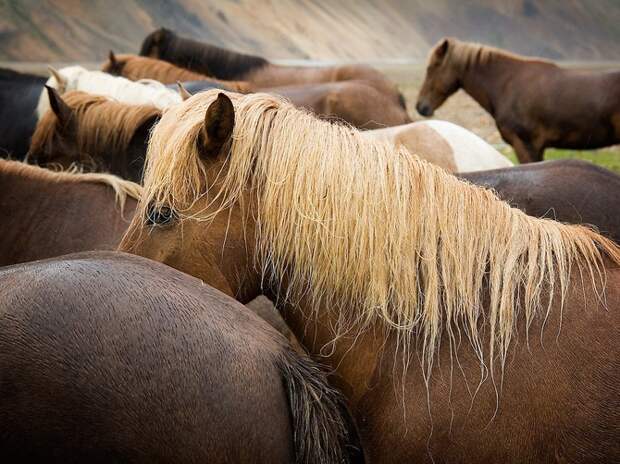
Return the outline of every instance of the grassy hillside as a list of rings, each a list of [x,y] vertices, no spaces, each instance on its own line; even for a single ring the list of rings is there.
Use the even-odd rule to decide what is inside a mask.
[[[517,52],[570,60],[617,60],[620,37],[620,3],[616,0],[318,0],[311,1],[293,0],[264,1],[246,0],[126,0],[115,2],[107,0],[0,0],[0,60],[21,61],[95,61],[103,59],[110,48],[123,52],[136,52],[143,36],[158,26],[166,26],[187,35],[242,51],[258,53],[273,59],[284,58],[341,60],[424,59],[430,46],[442,36],[450,35],[509,48]]]

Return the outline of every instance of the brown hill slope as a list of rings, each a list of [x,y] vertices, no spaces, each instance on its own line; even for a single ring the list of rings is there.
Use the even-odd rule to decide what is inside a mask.
[[[520,53],[575,60],[620,60],[620,3],[616,0],[318,0],[312,2],[301,0],[88,0],[0,0],[0,60],[29,61],[91,61],[103,59],[110,47],[119,52],[136,52],[143,37],[157,26],[166,26],[183,34],[242,51],[260,54],[273,59],[284,58],[342,60],[424,59],[430,46],[443,35],[452,35],[467,40],[475,40],[511,49]]]

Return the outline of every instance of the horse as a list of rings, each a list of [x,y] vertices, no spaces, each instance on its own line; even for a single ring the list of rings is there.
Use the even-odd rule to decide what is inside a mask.
[[[257,88],[266,88],[293,85],[352,80],[364,80],[407,110],[405,100],[394,84],[382,73],[370,66],[357,64],[319,67],[301,66],[286,66],[273,64],[263,58],[235,52],[204,43],[181,37],[172,31],[164,28],[160,28],[149,34],[142,43],[140,55],[167,61],[181,67],[219,79],[248,81]]]
[[[402,146],[420,157],[441,167],[449,172],[470,172],[509,167],[513,165],[507,158],[482,139],[472,132],[462,127],[447,121],[435,120],[425,120],[403,125],[364,132],[365,137],[377,140],[387,140],[396,146]]]
[[[254,91],[250,83],[243,81],[224,81],[213,78],[209,76],[193,72],[179,67],[165,61],[141,56],[128,54],[116,55],[111,51],[109,55],[109,59],[102,66],[102,71],[109,74],[117,76],[121,76],[134,81],[142,79],[153,79],[165,84],[171,84],[181,81],[194,81],[199,80],[206,81],[212,84],[225,86],[229,90],[241,93],[248,93]]]
[[[136,182],[141,181],[146,145],[151,128],[161,117],[162,110],[152,105],[130,105],[111,100],[106,97],[77,91],[68,92],[61,97],[54,88],[48,87],[47,90],[51,109],[45,113],[38,123],[32,139],[27,159],[41,165],[58,164],[67,169],[76,163],[94,170],[105,171]]]
[[[445,38],[438,43],[431,52],[424,82],[419,94],[416,109],[424,116],[429,116],[451,95],[461,87],[494,118],[502,138],[513,147],[520,162],[525,163],[543,160],[545,148],[593,149],[620,143],[620,71],[602,72],[566,69],[546,60],[524,57],[491,47]]]
[[[61,96],[66,92],[75,90],[108,97],[122,103],[137,105],[153,105],[162,110],[183,100],[176,89],[170,89],[156,81],[142,81],[136,82],[120,77],[115,77],[99,71],[89,71],[80,66],[71,66],[56,70],[50,67],[51,76],[44,85],[56,89]],[[42,88],[37,108],[37,114],[40,119],[50,107],[47,89]]]
[[[368,85],[366,81],[342,81],[289,86],[261,89],[256,90],[280,96],[292,102],[297,107],[306,109],[325,119],[341,120],[359,129],[365,130],[377,129],[410,123],[411,120],[406,110],[400,105],[385,99],[385,96],[374,88]],[[189,92],[194,93],[215,88],[208,82],[194,81],[181,84]],[[188,92],[184,98],[191,96]]]
[[[22,160],[28,151],[30,139],[34,131],[37,120],[35,112],[39,96],[45,83],[45,78],[33,75],[21,73],[7,69],[0,69],[0,100],[2,104],[0,108],[0,156],[5,158],[10,157]]]
[[[343,392],[357,422],[364,451],[370,462],[524,462],[575,461],[584,457],[607,462],[620,460],[620,433],[617,426],[620,372],[617,368],[620,289],[620,248],[588,227],[530,217],[500,200],[489,190],[472,185],[388,142],[369,140],[350,127],[321,120],[276,97],[265,94],[239,95],[207,90],[166,111],[150,137],[145,168],[144,189],[137,212],[118,249],[160,261],[195,276],[244,303],[262,291],[272,298],[303,345],[333,370],[332,384]]]
[[[620,244],[620,216],[612,205],[620,205],[620,176],[609,170],[582,160],[564,159],[517,166],[508,168],[459,174],[459,178],[480,186],[492,189],[503,200],[531,216],[551,218],[561,222],[577,224],[581,223],[590,224],[603,234]]]
[[[7,462],[101,463],[106,462],[174,462],[341,463],[355,453],[340,396],[328,385],[322,370],[308,358],[294,352],[283,337],[245,307],[194,278],[156,262],[116,252],[91,252],[0,268],[0,447]]]
[[[70,253],[91,250],[113,250],[117,247],[133,216],[141,190],[139,185],[108,174],[61,171],[57,172],[17,161],[0,160],[0,207],[6,214],[0,225],[0,266],[54,257]]]

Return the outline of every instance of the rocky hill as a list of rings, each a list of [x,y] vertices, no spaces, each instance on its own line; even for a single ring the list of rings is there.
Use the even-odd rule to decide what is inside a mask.
[[[363,60],[423,60],[432,44],[445,35],[496,45],[521,53],[566,60],[620,60],[620,2],[615,0],[264,0],[19,0],[0,0],[0,60],[21,61],[101,61],[110,49],[120,52],[136,52],[143,37],[156,27],[165,26],[186,35],[238,50],[262,55],[272,59]]]

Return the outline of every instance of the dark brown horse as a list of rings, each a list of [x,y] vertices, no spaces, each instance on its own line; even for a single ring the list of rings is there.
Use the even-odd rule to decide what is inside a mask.
[[[620,72],[600,72],[566,69],[548,61],[524,57],[493,48],[446,38],[439,42],[431,53],[424,83],[420,91],[416,108],[421,115],[430,116],[450,95],[462,88],[494,117],[497,126],[504,140],[513,146],[520,161],[524,163],[542,160],[546,147],[581,149],[593,149],[620,143]]]
[[[0,160],[0,209],[4,212],[0,227],[0,266],[53,257],[75,252],[93,250],[113,250],[117,247],[133,216],[141,188],[137,185],[111,175],[56,172],[16,161]]]
[[[220,79],[250,81],[256,88],[261,88],[349,80],[365,80],[405,108],[405,99],[394,84],[383,74],[374,68],[364,65],[343,65],[328,67],[285,66],[273,64],[263,58],[227,50],[205,43],[177,36],[174,32],[162,27],[147,36],[144,40],[139,55],[161,59],[185,68]]]
[[[245,307],[202,282],[162,264],[134,256],[109,251],[73,255],[0,269],[0,446],[4,462],[102,463],[119,462],[146,463],[221,463],[244,462],[267,463],[342,463],[349,452],[346,419],[339,399],[316,364],[293,351],[283,337]]]
[[[61,97],[55,89],[47,87],[51,110],[47,111],[40,119],[32,138],[28,159],[42,165],[51,164],[58,164],[65,168],[78,164],[93,170],[109,172],[138,183],[141,179],[147,140],[152,126],[158,121],[161,115],[161,110],[151,105],[130,105],[111,100],[106,97],[75,91],[67,92]]]
[[[344,392],[357,419],[364,448],[372,462],[585,462],[614,462],[620,459],[620,432],[616,425],[620,413],[617,333],[620,327],[620,248],[586,227],[530,217],[501,201],[489,191],[466,183],[405,151],[365,139],[360,133],[320,120],[266,94],[239,95],[210,90],[166,110],[149,142],[143,197],[121,248],[178,267],[244,302],[263,290],[272,293],[292,329],[309,351],[324,358],[335,371],[332,381]]]

